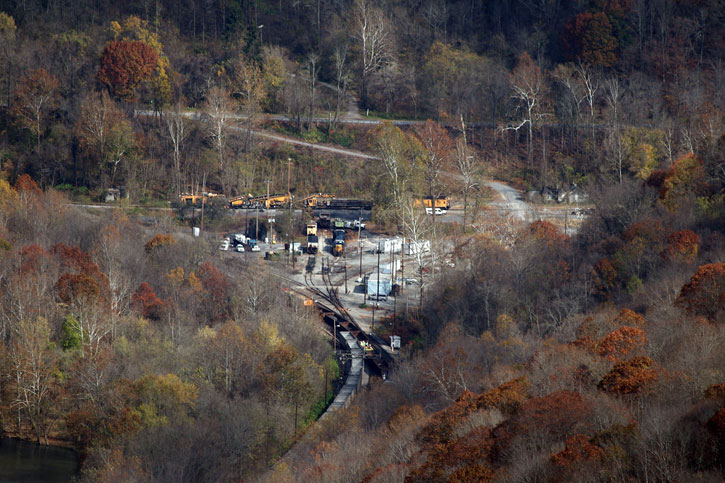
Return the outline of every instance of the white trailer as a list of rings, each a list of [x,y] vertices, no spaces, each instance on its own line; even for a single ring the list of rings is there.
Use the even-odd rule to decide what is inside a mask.
[[[382,274],[378,272],[373,272],[372,274],[368,275],[366,287],[367,287],[367,294],[369,298],[376,300],[387,299],[387,296],[391,294],[392,290],[392,283],[390,275]]]
[[[400,253],[402,249],[403,239],[399,237],[384,239],[378,240],[377,251],[381,253]]]

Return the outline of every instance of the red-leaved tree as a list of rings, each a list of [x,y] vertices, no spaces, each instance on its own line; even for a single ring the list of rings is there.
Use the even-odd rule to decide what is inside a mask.
[[[132,296],[132,302],[134,306],[142,315],[145,318],[153,320],[157,320],[161,319],[164,313],[165,304],[155,293],[151,287],[147,282],[143,282]]]

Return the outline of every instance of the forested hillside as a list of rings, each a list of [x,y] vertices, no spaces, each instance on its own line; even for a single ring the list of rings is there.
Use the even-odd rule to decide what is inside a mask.
[[[238,480],[265,468],[319,413],[329,399],[337,373],[337,365],[314,312],[303,306],[301,300],[278,290],[278,284],[260,267],[240,265],[234,268],[248,277],[232,280],[212,254],[216,247],[193,240],[162,218],[154,228],[144,228],[120,212],[89,215],[78,211],[54,190],[45,194],[24,174],[14,188],[0,180],[0,240],[1,368],[2,433],[44,443],[64,441],[82,452],[86,477],[99,481],[129,480]]]
[[[0,425],[4,435],[75,446],[83,456],[82,478],[91,481],[611,481],[721,481],[725,475],[725,72],[723,63],[725,6],[721,0],[467,1],[173,1],[0,0]],[[253,258],[219,259],[216,239],[192,238],[183,210],[148,212],[144,208],[178,206],[179,194],[205,189],[230,196],[288,191],[298,194],[325,192],[374,200],[373,220],[389,234],[431,240],[439,257],[417,265],[419,305],[377,325],[382,338],[394,331],[403,338],[399,362],[386,381],[374,379],[348,409],[315,423],[330,398],[340,370],[317,313],[286,289],[266,263]],[[546,191],[580,189],[587,193],[587,217],[573,235],[546,221],[520,220],[483,205],[493,196],[482,188],[488,178],[500,179],[539,200]],[[414,201],[443,194],[464,208],[460,224],[424,218]],[[358,158],[262,138],[260,133],[353,150]],[[231,223],[215,205],[207,206],[207,228],[221,230]],[[121,200],[100,210],[86,207],[118,192]]]
[[[479,151],[485,169],[534,189],[634,177],[643,180],[687,152],[697,152],[709,180],[722,183],[723,43],[723,8],[719,1],[485,2],[478,1],[374,2],[366,0],[333,2],[158,2],[0,2],[0,54],[2,58],[2,170],[10,179],[27,172],[43,186],[53,185],[97,196],[105,189],[119,186],[133,199],[166,198],[200,184],[207,173],[210,186],[229,195],[263,190],[266,178],[281,187],[288,152],[260,147],[247,129],[264,122],[264,113],[288,114],[292,121],[285,128],[311,139],[365,147],[368,134],[334,123],[359,108],[365,113],[436,120],[458,126],[461,117],[473,130],[468,139]],[[347,191],[364,191],[369,181],[357,173],[345,184],[338,165],[308,154],[294,153],[295,177],[317,170],[321,183],[332,183]],[[177,114],[188,106],[207,113],[207,123],[186,123]],[[137,108],[165,112],[163,121],[134,116]],[[245,115],[247,120],[235,124],[225,112]],[[314,116],[331,119],[325,123],[309,123]]]

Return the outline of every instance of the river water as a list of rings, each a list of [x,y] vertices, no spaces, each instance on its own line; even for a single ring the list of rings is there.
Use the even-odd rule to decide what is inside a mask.
[[[78,454],[71,449],[54,446],[44,446],[15,439],[4,438],[0,440],[0,482],[67,482],[78,473],[80,466]]]

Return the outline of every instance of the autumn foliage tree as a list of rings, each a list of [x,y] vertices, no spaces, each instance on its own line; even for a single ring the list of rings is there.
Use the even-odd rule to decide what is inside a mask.
[[[625,326],[617,329],[605,336],[598,346],[598,351],[599,355],[611,361],[615,361],[630,355],[634,352],[643,348],[648,340],[643,330],[635,327],[629,327]]]
[[[115,41],[109,43],[104,49],[101,59],[101,66],[97,74],[97,78],[100,83],[106,86],[110,93],[129,102],[136,101],[136,91],[140,84],[150,78],[158,64],[158,53],[144,42],[136,41]]]
[[[150,239],[144,244],[144,248],[147,254],[151,254],[159,247],[167,246],[176,244],[176,239],[170,234],[157,234]]]
[[[44,123],[48,113],[55,107],[59,84],[58,80],[44,69],[40,68],[30,72],[23,77],[15,92],[15,100],[11,112],[22,126],[27,128],[36,138],[36,149],[39,147],[42,135],[45,129]]]
[[[204,303],[207,313],[212,321],[218,322],[223,320],[227,316],[229,309],[229,302],[228,298],[229,294],[229,284],[228,280],[224,274],[212,264],[208,262],[204,262],[199,267],[196,273],[206,293],[204,299]]]
[[[670,261],[685,263],[692,263],[696,258],[698,253],[700,240],[699,236],[690,230],[680,230],[669,235],[667,239],[667,245],[662,253],[662,257]]]
[[[568,438],[565,443],[565,448],[561,451],[551,456],[551,461],[555,467],[554,471],[556,475],[555,481],[575,481],[580,480],[583,475],[591,472],[592,468],[596,468],[595,464],[605,459],[605,452],[601,447],[594,443],[590,437],[584,434],[578,434]]]
[[[678,208],[683,201],[693,196],[703,195],[705,192],[705,172],[703,162],[693,153],[689,153],[677,159],[666,173],[665,177],[659,192],[659,196],[663,204],[672,211]]]
[[[154,291],[147,282],[143,282],[132,296],[132,303],[145,319],[160,320],[164,313],[165,304],[161,299],[157,297]]]
[[[632,309],[625,308],[620,311],[613,321],[613,325],[621,327],[622,326],[639,327],[644,326],[647,320],[641,315],[631,310]]]
[[[580,394],[572,391],[557,391],[545,396],[530,399],[524,403],[514,416],[497,427],[495,431],[497,457],[501,459],[514,438],[527,438],[532,446],[527,448],[530,452],[545,449],[544,445],[548,442],[560,440],[572,435],[588,431],[591,427],[592,404]]]
[[[555,245],[570,239],[563,231],[553,224],[547,221],[538,220],[528,225],[528,233],[535,239],[545,243],[548,245]]]
[[[602,258],[594,264],[591,271],[595,292],[600,296],[604,298],[608,297],[611,291],[615,289],[617,285],[618,276],[617,269],[608,258]]]
[[[652,360],[648,357],[644,356],[640,356],[629,360],[617,363],[602,379],[597,386],[605,392],[623,395],[640,393],[648,384],[657,380],[658,376]]]
[[[616,61],[615,50],[617,46],[616,38],[612,34],[612,24],[605,12],[584,12],[579,14],[567,23],[564,29],[563,42],[567,56],[572,60],[580,60],[587,64],[602,67],[611,67]]]
[[[720,262],[700,266],[687,284],[683,286],[677,299],[676,304],[684,308],[687,312],[705,317],[710,321],[722,323],[725,319],[725,263]]]
[[[21,174],[18,178],[14,186],[15,190],[21,201],[28,202],[30,201],[37,202],[39,198],[43,193],[34,180],[27,174]]]
[[[171,78],[173,74],[168,57],[164,53],[162,44],[159,38],[158,29],[149,29],[148,22],[132,14],[121,23],[113,21],[110,28],[114,41],[141,42],[151,48],[157,55],[157,61],[149,82],[153,96],[152,100],[155,108],[159,109],[170,101],[172,93]]]

